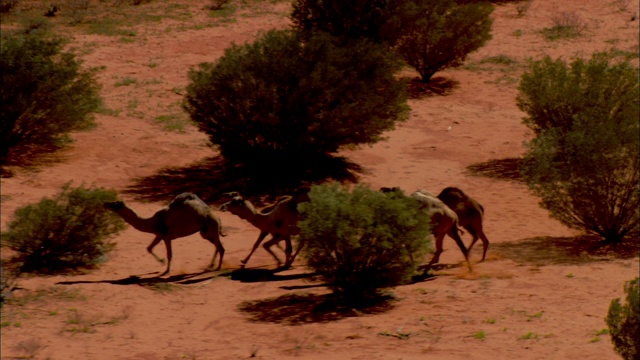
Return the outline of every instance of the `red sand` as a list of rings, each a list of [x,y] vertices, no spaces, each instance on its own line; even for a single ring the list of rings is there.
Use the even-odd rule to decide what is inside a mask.
[[[422,187],[436,193],[446,186],[459,186],[486,207],[485,230],[492,243],[486,262],[479,264],[480,244],[472,252],[473,273],[468,272],[453,241],[447,239],[441,261],[444,265],[433,280],[394,288],[397,299],[390,308],[371,313],[335,313],[313,308],[329,290],[294,276],[308,271],[300,260],[277,281],[240,282],[214,273],[201,273],[214,249],[197,235],[174,241],[174,260],[169,282],[142,286],[116,282],[132,275],[149,274],[163,269],[145,250],[152,237],[130,227],[116,238],[117,247],[102,268],[84,275],[23,278],[16,296],[25,296],[44,289],[51,294],[22,305],[10,304],[2,311],[2,359],[31,355],[39,359],[240,359],[415,359],[617,359],[608,335],[597,333],[607,327],[604,320],[611,299],[623,296],[622,284],[638,275],[638,257],[593,256],[572,237],[579,235],[548,216],[522,182],[507,175],[530,135],[520,119],[525,115],[516,107],[517,78],[523,69],[503,72],[504,66],[480,63],[491,56],[506,55],[524,65],[526,58],[590,56],[593,51],[615,48],[638,52],[638,37],[637,5],[629,1],[627,10],[620,9],[624,1],[534,1],[525,16],[519,18],[514,4],[496,6],[492,41],[468,58],[466,67],[444,71],[435,75],[457,84],[447,96],[433,95],[410,100],[411,118],[388,134],[388,141],[343,154],[367,170],[360,180],[373,186],[400,186],[408,192]],[[185,167],[216,154],[206,146],[206,137],[189,124],[184,133],[167,132],[152,120],[159,115],[180,114],[178,90],[186,85],[188,67],[218,58],[229,44],[251,41],[260,31],[287,26],[288,5],[263,3],[258,15],[235,17],[238,21],[194,30],[164,31],[168,26],[179,29],[174,20],[140,26],[136,43],[126,44],[113,37],[75,34],[74,45],[85,46],[92,51],[83,57],[87,66],[106,66],[99,75],[107,108],[122,110],[117,116],[98,115],[99,128],[75,135],[74,147],[62,153],[63,161],[32,171],[18,171],[13,178],[2,178],[2,226],[4,230],[15,209],[51,195],[68,181],[114,188],[143,215],[150,215],[164,203],[145,203],[124,192],[137,178],[151,176],[166,167]],[[259,233],[250,224],[227,213],[219,213],[229,235],[222,240],[227,251],[223,269],[237,269]],[[575,12],[588,24],[584,37],[548,42],[538,32],[553,25],[549,17],[563,11]],[[249,262],[249,268],[274,267],[273,259],[260,248]],[[207,1],[189,1],[192,13],[202,14]],[[117,81],[129,76],[138,80],[134,86],[114,86]],[[580,246],[585,250],[578,256],[567,251]],[[156,251],[165,254],[161,244]]]

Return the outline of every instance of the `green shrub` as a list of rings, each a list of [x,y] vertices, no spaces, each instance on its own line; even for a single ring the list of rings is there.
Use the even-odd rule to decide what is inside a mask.
[[[297,33],[285,30],[279,31],[274,30],[266,33],[252,44],[230,46],[216,63],[205,63],[189,72],[190,81],[184,107],[201,131],[205,132],[228,161],[259,167],[267,165],[272,172],[310,165],[316,158],[335,153],[342,147],[374,143],[382,139],[382,132],[393,128],[396,121],[406,119],[408,110],[404,83],[394,77],[394,71],[400,68],[401,62],[379,46],[363,41],[346,48],[335,46],[333,38],[325,34],[319,34],[303,41]]]
[[[92,266],[100,262],[103,258],[115,245],[107,240],[113,234],[123,229],[125,224],[118,216],[106,210],[103,206],[104,202],[117,200],[115,192],[96,187],[86,188],[82,186],[72,189],[69,182],[52,199],[44,197],[39,203],[25,206],[16,210],[15,217],[7,226],[8,230],[2,233],[2,245],[18,252],[17,259],[21,264],[21,270],[25,272],[54,273],[76,268]]]
[[[2,31],[0,66],[2,74],[2,86],[0,90],[0,165],[6,164],[10,157],[18,157],[34,147],[45,149],[59,146],[70,140],[68,135],[70,131],[87,129],[94,125],[90,114],[98,109],[101,104],[98,85],[95,79],[96,69],[82,70],[74,54],[62,51],[67,41],[61,37],[49,34],[45,27],[38,27],[20,32]]]
[[[455,0],[410,1],[394,12],[384,28],[384,32],[391,38],[396,50],[410,66],[416,69],[424,82],[428,82],[435,73],[446,68],[460,66],[468,54],[483,46],[491,37],[490,33],[492,24],[491,14],[494,6],[487,2],[476,2],[465,4],[457,4]]]
[[[391,193],[385,194],[371,190],[363,186],[356,186],[352,192],[335,184],[329,185],[313,186],[310,193],[311,202],[299,204],[302,218],[299,224],[301,230],[299,242],[304,245],[302,254],[310,268],[314,269],[331,288],[348,302],[355,305],[377,294],[379,289],[395,286],[407,281],[414,272],[417,264],[424,256],[430,245],[428,241],[429,226],[417,202],[412,198]]]
[[[605,320],[608,326],[615,351],[627,360],[637,360],[640,356],[640,310],[638,276],[635,279],[628,282],[624,285],[624,290],[626,294],[626,304],[622,305],[619,298],[612,300]]]
[[[428,82],[434,73],[445,68],[459,66],[470,52],[475,51],[491,38],[490,33],[492,22],[490,16],[494,6],[484,1],[437,0],[431,1],[403,0],[385,1],[374,0],[340,1],[298,0],[294,2],[291,18],[296,28],[304,32],[323,31],[344,39],[360,39],[365,38],[377,43],[385,43],[394,47],[409,65],[415,68],[420,74],[424,82]]]
[[[522,174],[535,194],[541,197],[541,206],[549,210],[552,216],[568,226],[598,235],[608,242],[615,244],[627,238],[637,241],[640,218],[639,173],[640,153],[640,137],[637,68],[633,68],[627,61],[616,63],[606,54],[596,53],[589,61],[575,60],[568,66],[561,60],[552,61],[549,57],[532,63],[529,71],[522,76],[518,106],[529,115],[523,122],[535,132],[536,138],[531,141],[521,169]]]

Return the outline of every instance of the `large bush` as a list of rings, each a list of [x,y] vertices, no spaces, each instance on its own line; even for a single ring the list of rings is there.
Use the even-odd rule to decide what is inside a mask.
[[[637,70],[626,61],[616,62],[607,54],[596,54],[588,61],[577,59],[567,66],[564,61],[547,58],[532,63],[529,71],[522,76],[518,106],[529,115],[523,122],[533,130],[536,136],[530,143],[521,171],[534,193],[541,197],[541,206],[549,210],[552,216],[568,226],[598,235],[605,240],[614,244],[626,238],[637,240],[640,217],[639,175],[640,147]]]
[[[468,54],[483,46],[491,37],[492,20],[490,16],[494,6],[487,2],[476,2],[465,4],[458,4],[453,0],[432,0],[430,1],[412,1],[404,4],[392,13],[384,28],[384,33],[391,37],[391,42],[396,50],[411,67],[415,68],[420,75],[423,82],[429,82],[435,73],[446,68],[461,66]]]
[[[492,22],[490,17],[493,7],[489,2],[445,0],[424,1],[410,0],[393,0],[389,1],[371,0],[346,1],[336,0],[296,0],[293,5],[292,19],[294,26],[304,32],[323,31],[344,39],[358,39],[365,38],[378,43],[384,43],[394,47],[407,63],[418,71],[424,82],[428,82],[436,71],[461,65],[467,55],[484,45],[491,37],[490,33]]]
[[[21,272],[52,273],[96,265],[115,245],[108,241],[111,235],[123,229],[125,224],[119,217],[103,207],[104,202],[117,200],[116,192],[95,187],[86,188],[82,186],[74,188],[67,184],[52,199],[44,197],[39,203],[25,206],[16,210],[14,219],[8,224],[8,230],[2,233],[2,245],[18,252],[17,260],[21,263]]]
[[[0,166],[7,163],[9,155],[17,157],[35,147],[43,149],[54,148],[68,141],[70,131],[87,129],[95,124],[90,114],[98,109],[101,104],[98,85],[95,79],[96,69],[81,69],[81,63],[73,53],[63,51],[66,41],[62,37],[50,35],[44,26],[18,32],[2,31],[0,62],[2,85],[0,89]]]
[[[316,157],[337,152],[343,146],[375,143],[383,138],[381,133],[393,128],[396,121],[405,119],[408,112],[405,88],[402,82],[393,76],[401,63],[378,46],[366,41],[359,42],[348,48],[335,46],[333,38],[325,34],[319,34],[303,41],[297,32],[272,30],[251,44],[231,46],[217,62],[201,64],[196,70],[192,68],[184,107],[213,144],[217,145],[222,155],[231,162],[269,168],[273,171],[310,165]]]
[[[639,278],[637,277],[625,284],[624,289],[626,296],[626,304],[621,304],[619,297],[611,301],[607,316],[605,320],[608,326],[615,351],[619,354],[626,360],[636,360],[640,358],[640,313],[639,290],[638,284]]]
[[[364,299],[376,295],[379,289],[398,285],[408,280],[430,245],[428,241],[429,226],[417,202],[412,198],[373,191],[363,186],[356,186],[352,192],[335,184],[329,185],[313,186],[310,193],[311,202],[298,205],[303,216],[299,224],[301,231],[299,240],[303,245],[302,256],[306,259],[308,266],[316,271],[329,285],[332,289],[346,300],[355,304]]]

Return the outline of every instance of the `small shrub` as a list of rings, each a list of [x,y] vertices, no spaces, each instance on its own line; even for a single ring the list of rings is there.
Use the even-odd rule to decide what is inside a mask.
[[[530,7],[533,1],[531,0],[521,0],[523,1],[518,1],[515,6],[517,11],[518,17],[522,17],[526,14]]]
[[[74,54],[62,51],[66,43],[65,39],[48,33],[46,26],[37,25],[36,28],[20,32],[2,31],[0,66],[2,74],[2,86],[0,90],[0,166],[8,163],[10,151],[13,158],[34,148],[54,148],[71,140],[68,134],[72,131],[90,129],[94,124],[91,113],[96,111],[100,106],[99,86],[95,78],[96,68],[82,71],[80,65]]]
[[[532,63],[529,71],[523,74],[519,87],[518,106],[529,115],[523,121],[537,136],[528,144],[529,148],[520,171],[534,193],[541,197],[541,206],[549,210],[551,215],[566,225],[598,236],[613,245],[626,239],[637,241],[640,212],[639,168],[640,164],[640,116],[638,99],[640,95],[638,86],[637,69],[627,61],[615,61],[611,54],[597,53],[589,60],[577,59],[568,65],[562,60],[552,60],[548,57]]]
[[[299,225],[301,230],[300,241],[303,246],[302,256],[306,259],[308,266],[315,270],[323,280],[349,303],[356,306],[364,300],[377,295],[380,289],[398,285],[408,280],[414,272],[419,262],[428,249],[429,226],[417,202],[412,198],[373,191],[363,186],[357,186],[351,191],[333,184],[312,187],[310,194],[311,202],[300,204],[302,219]]]
[[[25,272],[52,273],[92,266],[101,261],[104,257],[115,245],[108,241],[108,237],[124,228],[124,222],[114,214],[104,209],[103,202],[116,200],[116,194],[112,191],[94,187],[88,188],[82,186],[72,189],[69,182],[52,199],[44,197],[39,203],[25,206],[16,210],[15,217],[7,226],[8,230],[2,233],[2,241],[4,245],[18,252],[17,260],[21,263],[21,270]]]
[[[619,297],[611,301],[607,316],[605,320],[608,326],[615,351],[619,354],[626,360],[637,360],[640,356],[640,310],[638,277],[625,284],[624,289],[626,296],[626,304],[621,304]]]
[[[561,12],[561,13],[554,15],[551,19],[554,24],[554,26],[550,28],[545,28],[542,32],[546,39],[552,41],[562,39],[580,37],[587,28],[587,24],[582,19],[579,15],[574,12]]]
[[[424,82],[428,82],[435,73],[446,68],[460,66],[468,54],[483,46],[491,37],[490,33],[492,24],[491,14],[494,6],[487,2],[478,2],[458,5],[454,0],[437,0],[412,3],[408,3],[405,8],[395,11],[392,18],[385,25],[384,32],[390,37],[390,41],[398,52],[410,66],[416,69]]]

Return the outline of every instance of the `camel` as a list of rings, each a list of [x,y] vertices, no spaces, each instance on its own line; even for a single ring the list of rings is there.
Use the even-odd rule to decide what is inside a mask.
[[[445,235],[449,235],[454,240],[461,250],[469,267],[468,252],[460,236],[458,226],[458,217],[450,208],[439,199],[427,191],[422,189],[411,194],[410,196],[417,200],[421,205],[421,207],[428,217],[431,225],[431,230],[436,240],[436,250],[432,259],[425,267],[430,267],[439,261],[440,254],[443,252],[443,242]],[[385,193],[395,193],[402,194],[402,190],[397,187],[390,188],[384,187],[379,190]]]
[[[263,244],[263,248],[273,256],[276,260],[279,268],[282,263],[280,259],[271,249],[272,245],[276,245],[281,241],[285,241],[285,255],[286,257],[283,268],[289,268],[302,247],[301,243],[293,256],[291,237],[301,233],[297,225],[299,217],[297,206],[300,202],[305,202],[309,201],[308,193],[308,187],[297,192],[292,196],[286,196],[280,199],[274,204],[265,207],[257,211],[253,204],[237,193],[230,193],[232,200],[220,206],[222,211],[228,211],[237,216],[249,222],[261,231],[251,251],[245,259],[241,260],[244,267],[252,255],[268,234],[272,234],[272,238]]]
[[[474,237],[468,249],[469,253],[479,237],[482,241],[483,245],[483,253],[481,262],[485,260],[486,255],[489,245],[489,241],[483,231],[483,223],[484,209],[482,205],[459,189],[454,187],[446,187],[437,197],[456,213],[459,219],[459,225],[465,229]]]
[[[409,195],[418,201],[421,205],[423,210],[429,216],[433,234],[436,240],[436,250],[433,257],[426,267],[429,267],[438,262],[440,255],[443,251],[443,242],[445,235],[449,235],[456,243],[462,252],[468,265],[469,265],[468,256],[468,251],[460,237],[458,226],[458,217],[455,212],[451,209],[439,199],[425,190],[419,190]]]
[[[220,219],[214,214],[206,203],[193,193],[184,193],[177,196],[169,205],[162,208],[149,218],[140,217],[137,213],[122,201],[108,202],[104,204],[106,208],[116,213],[136,229],[143,232],[155,234],[155,237],[146,250],[163,264],[164,260],[153,253],[153,249],[160,241],[164,241],[166,247],[167,265],[166,270],[160,276],[167,274],[170,270],[172,255],[171,240],[191,235],[197,232],[205,239],[212,243],[216,248],[209,267],[213,268],[216,256],[220,254],[218,265],[215,270],[220,270],[225,250],[220,240],[223,235]]]

